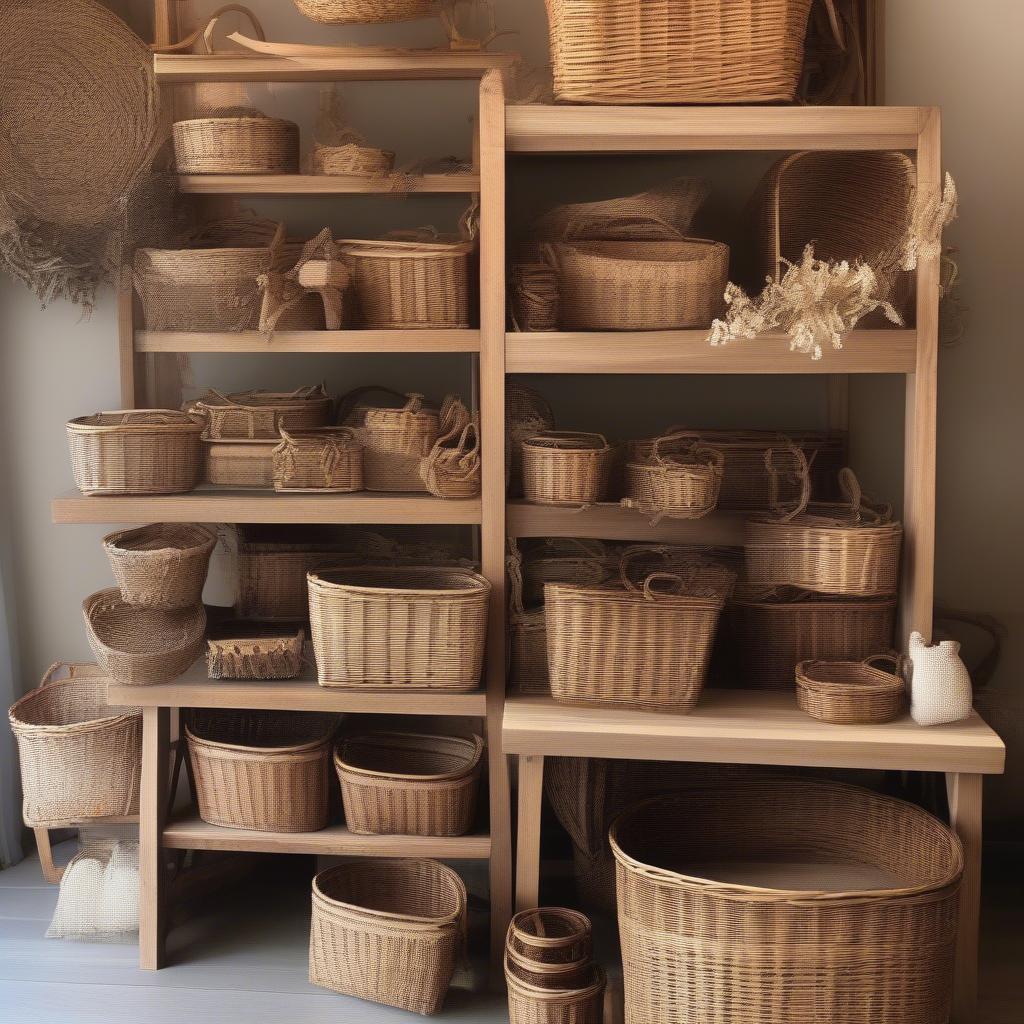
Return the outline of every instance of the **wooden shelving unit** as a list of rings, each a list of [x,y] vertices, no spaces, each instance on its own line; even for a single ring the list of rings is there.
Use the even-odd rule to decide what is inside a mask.
[[[281,331],[266,335],[257,331],[225,332],[150,331],[142,329],[133,333],[133,349],[135,354],[178,353],[241,353],[274,354],[325,353],[343,354],[376,353],[478,353],[480,349],[480,331],[471,329],[406,331],[388,330]]]
[[[180,191],[188,194],[222,195],[301,196],[299,197],[379,194],[383,195],[479,193],[480,189],[480,177],[476,174],[432,174],[410,175],[396,173],[376,176],[352,175],[179,175],[178,186]]]

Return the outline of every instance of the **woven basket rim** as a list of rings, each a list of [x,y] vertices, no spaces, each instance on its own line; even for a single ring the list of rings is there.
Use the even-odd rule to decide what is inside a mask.
[[[589,918],[581,912],[571,908],[553,907],[540,907],[519,911],[511,919],[508,930],[508,936],[512,937],[526,945],[532,945],[540,949],[558,949],[588,939],[592,934],[592,924]],[[520,922],[543,915],[579,925],[579,931],[565,936],[542,936],[523,930],[520,926]]]
[[[859,661],[820,659],[808,659],[798,663],[795,668],[797,686],[824,695],[840,696],[850,694],[866,696],[901,692],[904,688],[904,681],[899,675],[875,668]],[[852,678],[842,681],[831,679],[816,678],[811,674],[820,666],[841,667],[853,676],[859,675],[863,678]]]
[[[475,250],[475,241],[448,242],[442,241],[416,242],[397,240],[351,240],[338,240],[339,251],[344,255],[368,258],[414,258],[419,259],[446,258],[469,254]]]
[[[363,733],[343,738],[336,746],[334,752],[334,765],[340,770],[369,779],[386,780],[399,780],[415,782],[437,782],[462,780],[473,774],[480,764],[484,748],[484,740],[477,734],[467,737],[380,731],[372,733]],[[374,740],[383,741],[396,739],[432,741],[439,740],[465,746],[470,756],[466,763],[460,767],[447,772],[437,773],[401,773],[369,769],[345,760],[349,744],[361,743],[366,744]]]
[[[603,435],[584,431],[550,431],[538,432],[522,439],[520,443],[524,451],[528,448],[532,451],[545,454],[592,455],[596,456],[606,454],[614,448]],[[586,445],[587,439],[601,440],[603,447]]]
[[[206,615],[202,605],[168,610],[156,609],[131,605],[123,600],[120,590],[116,588],[103,588],[88,597],[81,603],[89,631],[97,643],[104,649],[125,657],[146,658],[177,654],[194,646],[195,638],[184,639],[179,647],[164,647],[162,651],[140,651],[112,645],[105,634],[97,630],[96,615],[103,610],[117,611],[130,617],[135,614],[175,616],[186,622],[201,636],[205,633]]]
[[[203,525],[196,523],[155,523],[108,533],[102,540],[103,547],[109,553],[127,553],[159,556],[171,552],[184,556],[208,550],[212,551],[217,542],[217,535]],[[171,532],[185,535],[191,533],[194,542],[186,545],[166,544],[160,547],[137,548],[127,545],[127,541],[149,537],[159,539],[160,535],[168,532],[169,527]]]
[[[594,981],[583,989],[548,989],[537,986],[523,980],[509,970],[509,958],[505,956],[505,977],[509,988],[536,1002],[556,1003],[563,1002],[574,1002],[595,996],[604,989],[606,982],[605,970],[599,965],[593,964]]]
[[[255,124],[267,126],[271,125],[297,128],[295,122],[289,120],[268,115],[249,115],[211,116],[181,119],[174,122],[173,128],[190,127],[213,124],[238,126]]]
[[[877,610],[883,608],[895,608],[897,601],[896,595],[881,595],[874,597],[864,597],[851,600],[834,596],[830,599],[825,595],[809,592],[805,595],[790,599],[776,600],[769,600],[750,598],[734,598],[730,600],[730,605],[751,608],[755,608],[780,612],[794,609],[860,610]]]
[[[724,242],[702,238],[689,237],[675,240],[577,240],[553,243],[557,249],[567,249],[574,250],[592,259],[617,262],[663,264],[668,263],[698,262],[714,254],[729,253],[729,246]]]
[[[198,734],[194,731],[192,722],[187,722],[184,729],[185,735],[188,741],[209,749],[270,756],[305,753],[316,751],[330,744],[333,732],[333,727],[322,736],[302,743],[287,744],[279,746],[256,746],[249,744],[232,743],[208,738]]]
[[[534,974],[549,976],[555,982],[559,975],[572,975],[585,969],[592,961],[588,952],[576,960],[561,962],[545,962],[533,960],[507,945],[506,950],[506,957],[519,968]],[[575,941],[581,941],[578,937]]]
[[[133,410],[107,410],[84,416],[75,417],[66,423],[67,430],[85,433],[104,433],[134,431],[145,432],[193,432],[201,434],[205,427],[205,421],[200,417],[175,410],[147,409],[135,409]],[[158,423],[132,422],[116,424],[103,424],[90,421],[103,416],[122,415],[134,413],[145,414],[157,413],[179,417],[170,423]]]
[[[383,596],[447,597],[466,596],[476,596],[490,591],[491,584],[485,577],[474,571],[457,567],[411,566],[381,566],[366,565],[362,566],[341,567],[307,573],[308,586],[334,592]],[[378,576],[385,578],[399,574],[411,579],[419,576],[436,578],[442,573],[465,580],[469,585],[442,589],[426,587],[390,587],[385,584],[374,586],[331,579],[351,574],[373,577]]]
[[[71,732],[78,734],[106,728],[136,719],[141,719],[143,709],[133,707],[99,718],[61,725],[32,723],[18,716],[24,708],[34,703],[56,688],[77,684],[81,686],[89,683],[102,688],[105,694],[110,678],[104,675],[73,677],[48,683],[31,691],[20,698],[9,708],[8,718],[12,731],[17,735],[59,735]],[[111,705],[111,711],[118,707],[126,707],[122,705]]]
[[[641,590],[628,590],[620,582],[612,581],[604,584],[588,585],[547,582],[545,586],[545,604],[549,601],[551,596],[562,597],[578,597],[637,604],[650,608],[654,607],[708,609],[721,609],[726,602],[727,592],[704,586],[696,588],[700,593],[685,594],[658,593],[654,599],[647,599]]]

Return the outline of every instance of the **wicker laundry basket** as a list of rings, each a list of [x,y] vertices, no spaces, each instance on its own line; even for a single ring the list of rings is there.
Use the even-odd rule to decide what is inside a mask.
[[[173,126],[173,141],[177,171],[182,174],[293,174],[299,171],[299,128],[294,122],[262,115],[214,116],[178,121]]]
[[[275,439],[280,437],[282,427],[291,430],[320,428],[329,425],[333,403],[323,385],[312,385],[284,393],[256,389],[225,395],[211,388],[201,399],[190,404],[189,411],[205,416],[207,420],[206,436],[215,440],[236,439]]]
[[[203,429],[203,419],[173,410],[118,410],[76,418],[67,423],[68,441],[76,486],[86,495],[149,494],[181,493],[193,489],[200,481],[202,460],[200,439]]]
[[[330,751],[336,716],[297,712],[216,710],[192,711],[185,733],[195,783],[199,815],[204,821],[225,827],[274,832],[312,832],[326,827],[329,817]]]
[[[209,679],[265,680],[270,679],[293,679],[302,672],[305,631],[301,628],[248,621],[229,621],[212,628],[207,638],[207,670]]]
[[[681,519],[703,518],[717,507],[726,457],[716,449],[699,443],[680,451],[663,450],[664,444],[670,444],[678,435],[654,439],[649,460],[628,460],[625,469],[625,497],[621,504],[659,520],[665,516]]]
[[[859,662],[809,660],[800,662],[796,667],[797,704],[800,708],[816,719],[837,724],[871,724],[888,722],[899,716],[906,703],[906,690],[901,671],[901,656],[885,654],[871,657]],[[891,671],[875,666],[880,661],[889,663]]]
[[[108,677],[96,666],[57,662],[45,672],[39,687],[20,699],[9,709],[8,720],[18,745],[23,796],[23,820],[27,827],[45,828],[86,819],[132,815],[138,812],[141,750],[141,710],[107,704]],[[54,679],[61,670],[69,672],[68,678]]]
[[[509,498],[522,497],[522,441],[531,436],[553,430],[555,426],[554,414],[549,403],[538,391],[520,384],[506,384],[505,394],[506,479]]]
[[[341,741],[335,752],[334,763],[340,783],[347,827],[352,833],[368,835],[462,836],[473,828],[484,746],[480,736],[464,737],[393,733],[379,733],[347,737]]]
[[[362,567],[310,573],[308,578],[310,624],[321,686],[357,689],[424,689],[464,692],[479,689],[491,584],[478,573],[454,567]]]
[[[256,489],[270,490],[274,487],[273,466],[273,453],[278,443],[275,439],[204,440],[204,483],[223,488]]]
[[[869,1020],[878,1024],[945,1024],[949,1016],[963,858],[960,842],[948,827],[918,807],[856,787],[821,781],[778,778],[763,782],[718,782],[645,801],[622,814],[611,827],[610,840],[617,864],[618,915],[624,968],[626,1024],[785,1021],[789,1024],[860,1024]]]
[[[435,861],[375,859],[349,862],[320,872],[313,880],[309,968],[309,982],[340,993],[426,1015],[439,1013],[465,941],[467,895],[464,883],[454,870]]]
[[[588,432],[546,431],[524,439],[521,445],[522,455],[523,489],[526,500],[536,504],[555,505],[585,505],[605,500],[616,451],[602,435]]]
[[[325,427],[313,429],[287,430],[281,426],[281,440],[273,450],[273,485],[277,492],[319,492],[350,493],[360,491],[364,488],[363,463],[363,448],[351,427]]]
[[[296,8],[310,20],[323,24],[373,23],[399,22],[430,17],[439,11],[438,0],[294,0]]]

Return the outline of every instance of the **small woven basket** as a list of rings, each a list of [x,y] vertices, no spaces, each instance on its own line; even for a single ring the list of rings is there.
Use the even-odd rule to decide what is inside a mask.
[[[185,729],[200,816],[205,822],[231,828],[290,833],[319,831],[329,823],[329,756],[337,718],[331,715],[275,711],[193,710]]]
[[[484,649],[490,582],[475,572],[453,567],[363,567],[309,573],[309,616],[321,686],[357,689],[426,689],[462,692],[478,689]]]
[[[551,406],[541,394],[533,389],[519,384],[506,384],[505,394],[506,479],[509,498],[522,497],[522,442],[529,437],[555,429],[555,421]]]
[[[233,440],[204,440],[204,481],[210,485],[225,488],[235,488],[272,489],[274,485],[273,464],[273,453],[278,443],[275,439]]]
[[[871,724],[888,722],[899,716],[905,704],[905,684],[899,670],[900,657],[893,655],[877,655],[860,662],[806,660],[796,666],[796,689],[798,706],[811,716],[822,721],[838,724]],[[882,660],[891,664],[892,672],[876,668],[875,663]]]
[[[325,427],[330,421],[333,402],[322,384],[300,388],[288,393],[253,390],[225,395],[211,388],[201,399],[190,404],[189,411],[207,417],[206,437],[216,440],[237,439],[278,439],[281,435],[281,429],[298,430]]]
[[[506,955],[505,968],[510,1024],[601,1024],[603,1017],[603,1004],[606,979],[603,969],[597,966],[590,967],[590,982],[581,988],[565,990],[551,989],[541,987],[526,980],[522,969]]]
[[[663,452],[663,445],[674,440],[678,434],[653,440],[651,459],[642,461],[631,460],[626,463],[626,497],[621,501],[624,507],[633,508],[657,521],[666,516],[681,519],[696,519],[704,517],[716,508],[720,491],[725,461],[724,455],[716,449],[697,444],[685,452]]]
[[[464,883],[454,870],[436,861],[413,859],[376,859],[348,862],[321,872],[313,879],[309,969],[309,982],[340,993],[426,1015],[439,1013],[465,941],[467,895]]]
[[[550,505],[587,505],[606,499],[615,451],[602,435],[594,433],[558,431],[546,431],[527,438],[521,443],[524,496],[532,503]]]
[[[506,939],[506,949],[535,964],[559,964],[572,963],[588,959],[592,953],[592,926],[588,917],[578,911],[560,907],[543,907],[519,912],[511,919]]]
[[[98,662],[117,683],[128,686],[156,685],[169,682],[184,672],[202,654],[206,619],[202,605],[167,611],[129,605],[124,602],[118,590],[113,588],[96,592],[82,603],[89,644]]]
[[[273,486],[277,492],[317,492],[350,493],[364,490],[363,463],[363,447],[356,438],[354,430],[348,427],[328,427],[290,431],[281,426],[281,439],[273,450]]]
[[[268,679],[293,679],[302,672],[305,630],[244,621],[234,622],[229,621],[222,624],[207,637],[207,670],[209,679],[263,680]]]
[[[297,173],[299,168],[299,128],[294,122],[265,116],[220,116],[184,120],[173,124],[173,141],[177,171],[183,174],[282,174]]]
[[[362,407],[356,411],[362,421],[357,429],[357,436],[364,446],[363,457],[364,482],[367,490],[388,492],[399,491],[425,491],[425,486],[420,471],[422,460],[429,455],[440,434],[440,418],[438,410],[425,406],[423,394],[408,394],[403,408]]]
[[[66,424],[75,483],[81,492],[88,495],[145,494],[171,494],[190,491],[200,482],[202,418],[173,410],[118,410],[73,419]]]
[[[126,604],[165,610],[191,607],[201,603],[211,555],[216,544],[216,535],[205,527],[195,524],[161,523],[108,534],[102,542],[123,600]]]
[[[27,827],[44,828],[94,818],[132,815],[138,813],[141,748],[141,710],[107,704],[108,678],[95,666],[57,662],[45,672],[39,687],[12,705],[7,716],[19,750],[23,799],[23,820]],[[57,680],[53,677],[64,668],[69,677]]]
[[[438,11],[438,0],[293,0],[297,9],[310,20],[323,24],[375,23],[398,22],[433,17]]]
[[[347,826],[352,833],[365,835],[463,836],[473,828],[484,744],[480,736],[464,737],[392,733],[379,733],[344,738],[335,751],[334,762],[341,788]]]
[[[559,279],[561,328],[570,331],[652,331],[709,327],[724,308],[724,293],[729,271],[729,247],[723,243],[692,238],[675,241],[597,241],[554,244],[548,248]]]
[[[316,143],[310,155],[310,170],[316,175],[347,175],[370,176],[386,174],[392,171],[396,154],[392,152],[352,143],[335,146],[328,146]]]

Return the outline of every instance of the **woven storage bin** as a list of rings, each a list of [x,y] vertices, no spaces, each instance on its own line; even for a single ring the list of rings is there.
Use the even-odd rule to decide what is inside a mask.
[[[592,953],[592,928],[590,920],[579,911],[560,907],[544,907],[519,912],[511,919],[506,940],[506,949],[536,964],[565,964],[588,959]]]
[[[66,424],[75,484],[86,495],[145,494],[168,494],[189,491],[199,483],[201,474],[201,436],[204,424],[201,418],[173,410],[119,410],[75,418]]]
[[[439,1012],[465,941],[467,895],[464,883],[454,870],[435,861],[414,859],[374,859],[346,863],[319,873],[313,880],[309,968],[309,982],[337,992],[427,1015]]]
[[[316,143],[310,156],[310,169],[313,174],[322,175],[351,175],[370,176],[389,173],[393,169],[395,153],[353,143],[336,146],[327,146]]]
[[[282,439],[273,450],[273,486],[277,492],[325,492],[348,493],[361,491],[364,485],[363,470],[363,449],[351,427],[332,427],[290,431],[281,426]]]
[[[227,488],[273,489],[273,453],[278,442],[274,440],[204,440],[204,481],[211,485]]]
[[[191,607],[201,603],[211,554],[216,544],[216,535],[203,526],[195,524],[161,523],[108,534],[103,540],[103,546],[108,558],[123,601],[127,604],[166,610]]]
[[[301,673],[303,661],[304,630],[243,621],[235,622],[228,621],[219,626],[207,639],[207,669],[209,679],[237,679],[241,680],[292,679]]]
[[[549,24],[555,100],[599,104],[765,103],[794,100],[802,67],[804,41],[812,0],[665,0],[659,3],[638,3],[634,0],[605,0],[597,6],[592,0],[546,0]]]
[[[615,451],[602,435],[594,433],[558,431],[547,431],[525,439],[521,445],[523,465],[523,487],[526,500],[536,504],[555,505],[584,505],[602,501],[606,498]]]
[[[362,423],[357,435],[364,445],[363,459],[365,487],[368,491],[425,491],[425,486],[420,471],[421,461],[430,453],[440,434],[439,411],[424,405],[422,394],[408,394],[406,404],[400,409],[373,407],[362,409]]]
[[[559,280],[561,329],[571,331],[621,330],[626,331],[666,330],[710,327],[713,319],[722,313],[729,268],[729,247],[723,243],[698,239],[686,239],[675,241],[594,241],[550,246]]]
[[[768,782],[716,783],[643,802],[617,818],[609,837],[617,863],[618,912],[628,1024],[706,1024],[710,1021],[749,1024],[783,1020],[788,1024],[908,1024],[945,1024],[949,1014],[963,857],[959,840],[944,824],[916,806],[851,786],[778,777]]]
[[[311,20],[323,24],[371,23],[397,22],[430,17],[438,12],[438,0],[294,0],[296,6],[301,13]]]
[[[663,453],[662,444],[673,439],[669,437],[654,440],[651,459],[643,461],[628,460],[626,467],[626,497],[621,504],[659,520],[665,516],[681,519],[697,519],[709,514],[717,505],[725,461],[724,456],[716,449],[697,444],[685,452]]]
[[[344,738],[335,750],[334,763],[340,783],[347,827],[352,833],[368,835],[463,836],[473,828],[484,743],[479,736],[469,737],[380,733]]]
[[[308,574],[311,631],[321,685],[355,689],[426,689],[463,692],[479,688],[490,585],[483,576],[462,568],[418,567],[361,567]]]
[[[555,421],[551,406],[541,394],[533,389],[519,384],[506,384],[505,394],[506,480],[509,498],[522,497],[522,441],[531,436],[555,429]]]
[[[335,716],[294,712],[202,710],[193,711],[185,730],[196,789],[199,815],[205,822],[226,827],[275,832],[309,832],[323,829],[329,821],[329,781],[331,741],[336,724]]]
[[[177,171],[183,174],[282,174],[297,173],[299,168],[299,128],[294,122],[263,116],[219,116],[178,121],[173,126],[173,139]]]
[[[206,436],[214,440],[237,439],[278,439],[281,435],[281,429],[296,430],[320,428],[329,425],[333,402],[321,384],[300,388],[288,393],[253,390],[225,395],[212,389],[200,399],[190,405],[190,411],[207,417]]]
[[[469,328],[470,324],[470,305],[469,258],[475,247],[474,242],[410,242],[393,241],[344,241],[339,243],[342,256],[352,269],[359,327],[385,329]]]
[[[103,817],[132,815],[138,812],[141,750],[141,710],[107,704],[108,679],[97,666],[57,663],[48,668],[38,688],[20,699],[9,709],[8,720],[18,745],[23,796],[23,820],[27,827],[51,827],[64,823]],[[70,677],[54,681],[57,672],[66,667]]]
[[[606,978],[602,968],[594,966],[589,971],[590,983],[581,988],[570,990],[555,990],[543,988],[525,980],[521,969],[506,956],[505,967],[510,1024],[601,1024],[603,1017],[603,1004]]]
[[[798,706],[814,718],[837,724],[871,724],[888,722],[899,716],[905,705],[905,686],[899,670],[899,658],[891,655],[877,655],[860,662],[807,660],[796,665],[796,689]],[[892,664],[892,672],[875,667],[874,663],[883,659]]]
[[[98,662],[113,679],[121,685],[155,685],[169,682],[181,674],[199,657],[203,650],[206,616],[202,605],[168,611],[128,605],[122,599],[119,591],[112,588],[95,593],[82,602],[88,640]]]

